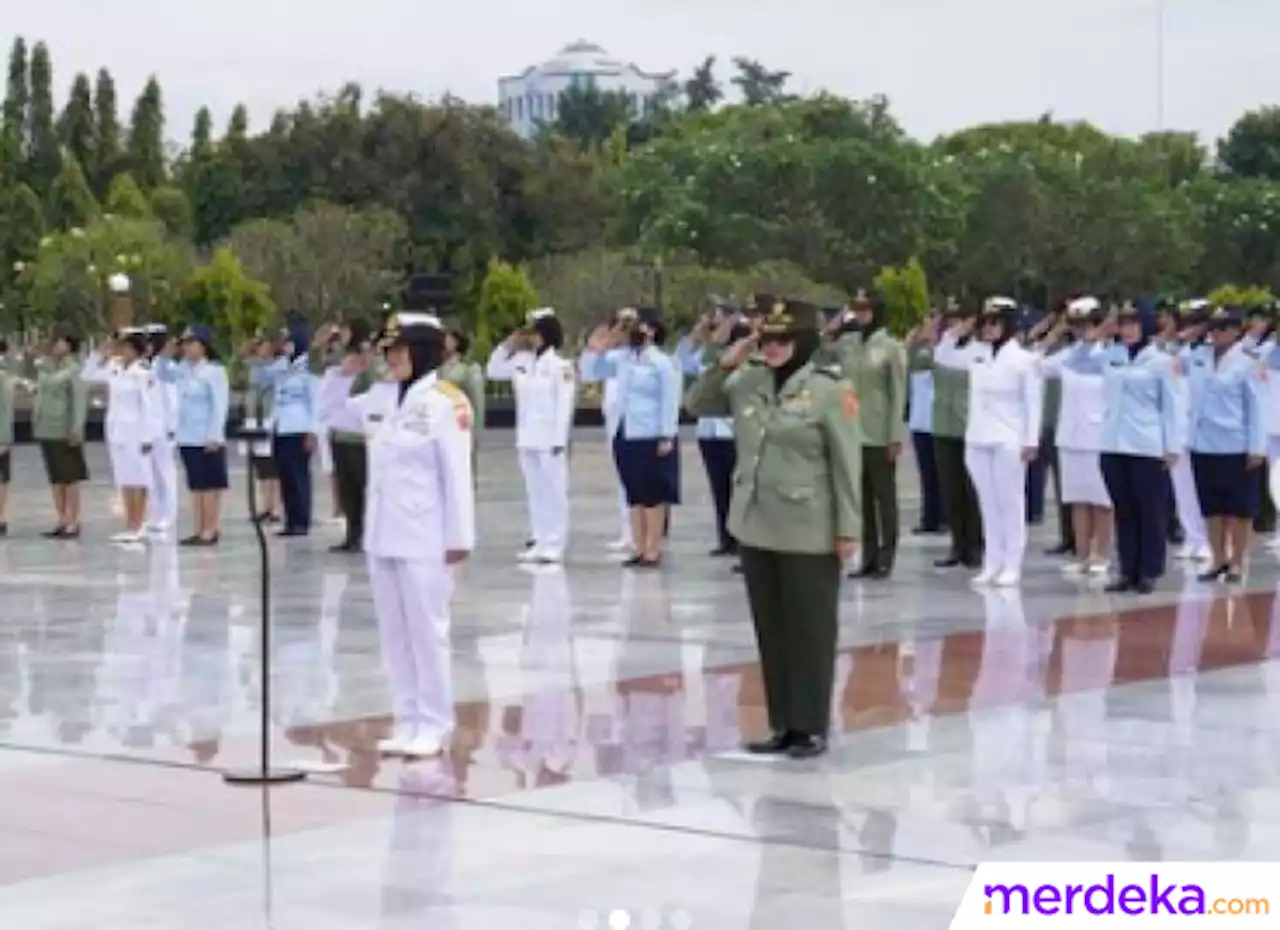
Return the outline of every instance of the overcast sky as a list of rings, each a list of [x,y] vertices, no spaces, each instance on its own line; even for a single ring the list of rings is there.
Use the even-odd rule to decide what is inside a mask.
[[[238,100],[248,103],[256,127],[264,126],[273,110],[352,78],[365,85],[434,96],[449,91],[473,101],[495,101],[497,77],[543,60],[581,36],[649,70],[689,70],[707,54],[718,54],[725,66],[734,54],[758,58],[771,68],[791,70],[798,91],[825,89],[855,97],[884,92],[907,130],[922,138],[978,122],[1033,118],[1048,110],[1063,119],[1088,119],[1110,130],[1135,134],[1158,127],[1157,44],[1160,0],[546,0],[540,3],[501,0],[220,0],[209,4],[178,0],[13,0],[0,19],[6,49],[14,33],[49,42],[60,94],[77,70],[112,69],[126,108],[149,73],[160,75],[166,96],[170,137],[185,141],[194,110],[207,103],[221,123]],[[1210,139],[1221,134],[1243,109],[1280,100],[1280,66],[1275,46],[1280,30],[1280,0],[1164,0],[1165,128],[1195,129]]]

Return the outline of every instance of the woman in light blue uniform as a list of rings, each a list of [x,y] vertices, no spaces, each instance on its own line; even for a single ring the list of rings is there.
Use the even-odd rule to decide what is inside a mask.
[[[187,478],[195,524],[194,532],[179,543],[184,546],[216,546],[220,537],[220,508],[222,495],[228,486],[225,430],[229,405],[229,389],[227,376],[214,347],[211,328],[203,325],[193,325],[186,330],[181,342],[183,359],[181,364],[161,355],[156,361],[156,375],[163,382],[175,384],[178,396],[177,426],[175,439]]]
[[[933,437],[934,371],[927,369],[917,369],[909,375],[908,429],[911,435],[920,484],[922,500],[919,524],[911,530],[915,534],[934,534],[942,531],[945,523],[942,512],[941,490],[934,453]],[[923,324],[936,330],[939,325],[939,318],[935,316]]]
[[[630,347],[609,349],[599,333],[593,335],[581,364],[594,380],[617,377],[620,422],[614,442],[615,458],[630,508],[636,552],[624,565],[650,569],[660,565],[668,508],[680,502],[678,430],[683,384],[675,361],[660,349],[666,339],[666,328],[657,311],[642,307],[630,331]]]
[[[1101,464],[1104,481],[1114,506],[1116,539],[1120,566],[1118,577],[1106,588],[1111,592],[1150,593],[1165,570],[1168,520],[1167,470],[1174,466],[1185,448],[1185,437],[1178,414],[1175,379],[1178,375],[1175,360],[1153,343],[1154,317],[1143,315],[1129,303],[1115,314],[1118,342],[1106,351],[1104,370],[1105,413],[1101,433]]]
[[[1189,445],[1197,491],[1206,522],[1213,559],[1211,568],[1199,577],[1202,582],[1224,578],[1233,583],[1243,579],[1243,562],[1251,542],[1252,526],[1260,508],[1261,487],[1256,473],[1266,463],[1267,421],[1266,368],[1256,352],[1243,344],[1244,312],[1238,309],[1220,309],[1210,318],[1210,344],[1192,358],[1188,374],[1191,387],[1191,409]]]
[[[732,417],[705,417],[697,418],[696,435],[712,495],[716,522],[717,544],[711,556],[736,555],[739,546],[727,527],[733,472],[736,466],[736,449]],[[681,339],[676,349],[676,358],[684,375],[698,377],[716,359],[726,345],[731,345],[750,335],[752,329],[732,308],[722,307],[705,319],[700,330]]]
[[[310,461],[316,445],[319,427],[317,415],[316,382],[311,372],[309,355],[310,339],[305,323],[293,322],[289,326],[283,347],[283,356],[270,364],[254,364],[251,370],[252,384],[261,387],[270,387],[273,392],[273,453],[279,473],[282,502],[285,512],[285,525],[278,535],[287,537],[308,535],[312,520],[312,481]]]

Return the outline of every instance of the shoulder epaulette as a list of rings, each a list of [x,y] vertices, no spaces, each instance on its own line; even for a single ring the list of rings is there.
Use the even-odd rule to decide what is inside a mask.
[[[455,403],[460,401],[469,403],[465,393],[455,384],[450,381],[441,379],[436,382],[437,388],[450,400]]]
[[[814,371],[819,374],[838,380],[843,377],[843,369],[838,365],[821,365],[814,367]]]
[[[759,368],[762,367],[766,367],[766,363],[762,358],[753,356],[746,361],[746,366]]]

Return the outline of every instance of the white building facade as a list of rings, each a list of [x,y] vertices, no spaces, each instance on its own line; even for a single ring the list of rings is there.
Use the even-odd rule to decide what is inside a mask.
[[[621,92],[629,96],[635,116],[642,118],[653,107],[656,99],[673,83],[676,72],[651,73],[612,57],[598,45],[580,40],[563,48],[556,56],[542,64],[529,67],[522,74],[499,78],[499,108],[513,128],[522,136],[529,137],[536,133],[540,125],[555,122],[561,94],[572,87],[595,87],[604,92]]]

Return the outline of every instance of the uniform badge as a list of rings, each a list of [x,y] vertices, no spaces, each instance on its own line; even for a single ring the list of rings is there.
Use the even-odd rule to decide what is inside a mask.
[[[842,396],[842,413],[846,421],[851,421],[857,417],[859,410],[859,403],[857,395],[852,387],[846,387]]]

